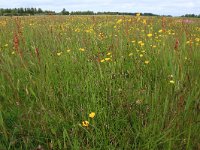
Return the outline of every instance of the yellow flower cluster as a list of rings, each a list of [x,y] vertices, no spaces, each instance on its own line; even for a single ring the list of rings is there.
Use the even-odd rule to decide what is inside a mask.
[[[82,126],[84,127],[88,127],[90,123],[88,122],[90,121],[84,120],[86,121],[82,121]],[[95,116],[96,115],[95,112],[91,112],[89,115],[89,118],[93,119]]]
[[[102,62],[108,61],[112,61],[111,57],[112,57],[112,55],[110,51],[109,53],[108,51],[107,56],[111,56],[110,57],[107,57],[99,61],[101,62],[104,63]]]

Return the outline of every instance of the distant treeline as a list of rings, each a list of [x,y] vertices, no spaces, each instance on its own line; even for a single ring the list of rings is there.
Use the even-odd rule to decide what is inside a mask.
[[[64,7],[62,11],[57,13],[58,12],[47,10],[43,10],[40,8],[19,8],[9,9],[5,9],[1,8],[0,11],[0,16],[18,16],[35,15],[134,15],[137,13],[132,13],[116,12],[101,12],[85,11],[71,11],[73,12],[66,11],[66,10]],[[149,13],[141,13],[142,16],[160,16],[155,14]]]
[[[20,8],[6,9],[0,8],[0,16],[24,16],[33,15],[48,14],[56,14],[56,12],[55,11],[45,10],[45,11],[40,8]]]
[[[189,17],[196,18],[200,18],[200,13],[199,15],[191,14],[187,14],[180,17]]]
[[[84,11],[70,11],[72,12],[67,11],[64,7],[63,10],[61,12],[57,12],[49,10],[43,10],[40,8],[8,8],[6,9],[0,8],[0,16],[22,16],[39,15],[133,15],[133,16],[137,14],[138,13],[134,13],[118,12],[102,12]],[[144,16],[159,16],[159,15],[151,13],[142,13],[139,15]],[[187,14],[185,15],[180,17],[200,17],[200,15],[189,14]],[[167,17],[171,17],[173,16],[167,15]]]
[[[96,12],[96,13],[92,11],[73,11],[68,14],[73,15],[135,15],[138,13],[133,13],[119,12]],[[142,13],[139,15],[144,16],[160,16],[158,15],[151,13]]]
[[[136,15],[136,13],[117,12],[101,12],[85,11],[70,11],[72,12],[67,11],[64,7],[63,10],[61,12],[57,12],[49,10],[43,10],[40,8],[18,8],[6,9],[0,8],[0,16],[22,16],[39,15]],[[141,16],[160,16],[152,13],[141,13]]]

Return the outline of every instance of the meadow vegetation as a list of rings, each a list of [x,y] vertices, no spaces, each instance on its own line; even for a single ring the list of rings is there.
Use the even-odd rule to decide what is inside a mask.
[[[100,149],[104,150],[109,149],[200,149],[200,113],[200,19],[183,20],[179,18],[149,17],[143,17],[138,14],[137,16],[58,16],[0,17],[0,149]]]

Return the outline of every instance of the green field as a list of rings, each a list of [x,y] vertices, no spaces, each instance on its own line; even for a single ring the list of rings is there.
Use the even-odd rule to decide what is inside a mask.
[[[188,149],[200,149],[200,23],[200,19],[191,19],[152,17],[144,17],[139,16],[48,16],[26,17],[0,17],[0,149],[55,149],[78,149],[82,150],[95,149],[131,149],[141,150],[156,149],[160,150],[165,149],[183,150]]]

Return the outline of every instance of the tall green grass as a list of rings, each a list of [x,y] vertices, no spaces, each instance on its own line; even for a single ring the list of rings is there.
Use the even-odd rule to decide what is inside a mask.
[[[54,16],[37,16],[39,17],[0,18],[0,145],[0,149],[117,149],[199,149],[200,95],[200,62],[199,41],[200,31],[198,19],[189,24],[182,23],[179,18],[170,18],[164,19],[157,17],[111,17],[107,16],[95,17],[72,16],[68,17]],[[82,121],[89,121],[89,127],[82,126]],[[93,119],[88,116],[92,111],[96,114]],[[153,37],[148,37],[149,32]],[[140,41],[145,44],[142,47]]]

